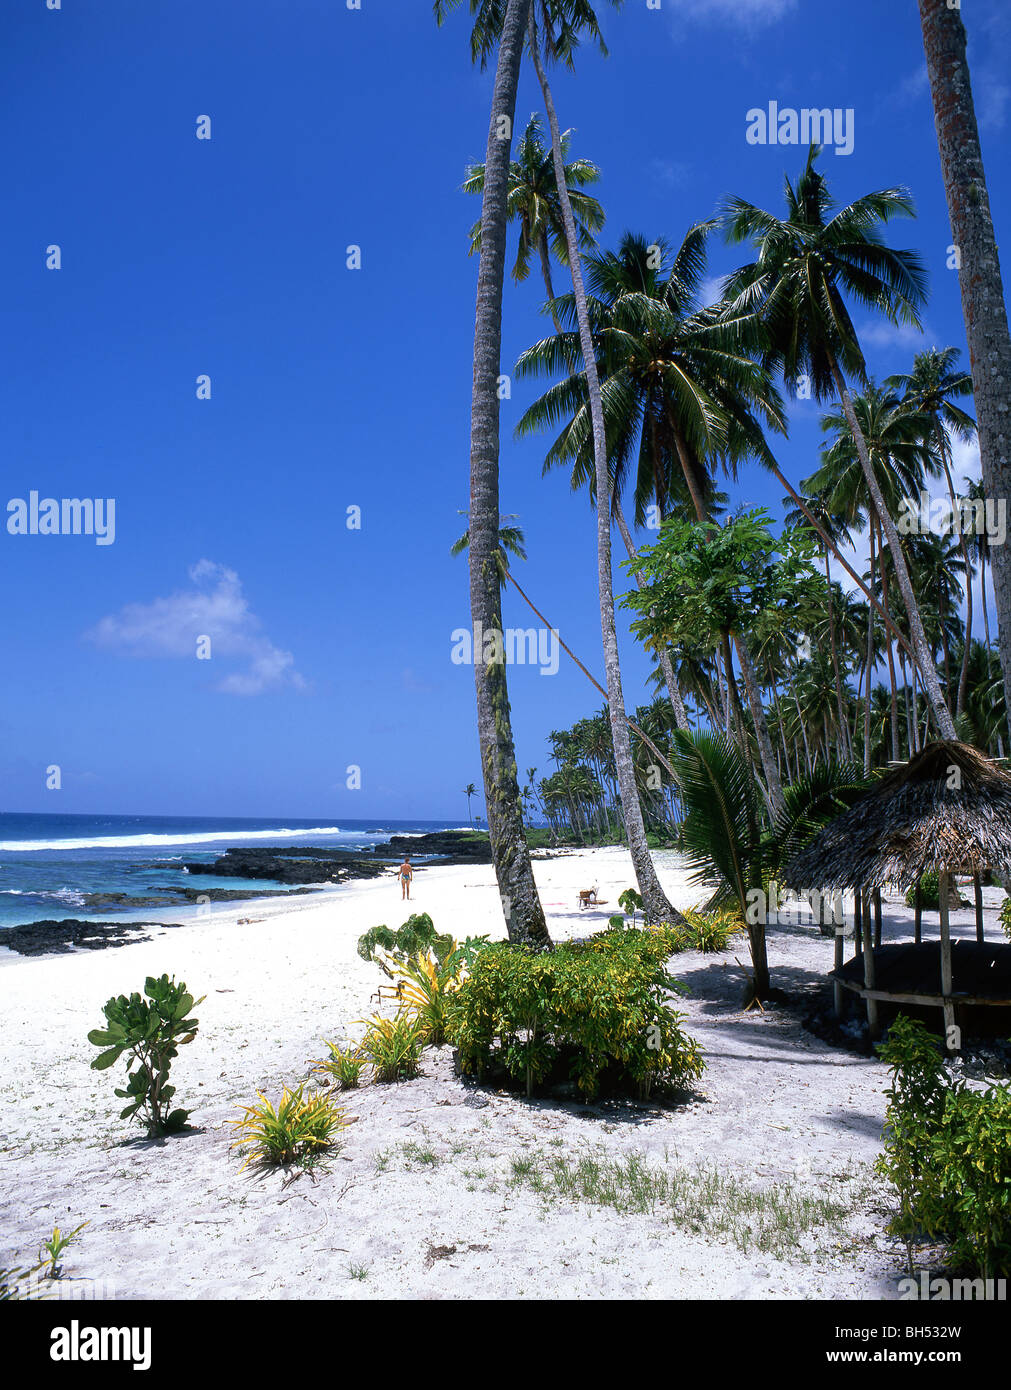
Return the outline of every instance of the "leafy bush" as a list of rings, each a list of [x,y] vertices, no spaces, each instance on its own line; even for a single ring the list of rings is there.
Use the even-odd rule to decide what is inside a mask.
[[[999,918],[1002,928],[1007,936],[1011,939],[1011,897],[1005,897],[1000,909]]]
[[[688,949],[694,949],[706,953],[722,952],[728,949],[731,936],[746,929],[736,905],[727,905],[704,911],[699,908],[686,909],[682,914],[685,920],[684,924],[667,928],[673,942],[673,950],[677,952]]]
[[[940,906],[939,887],[939,874],[929,870],[921,876],[920,883],[921,909],[938,911]],[[949,875],[949,908],[954,908],[966,906],[954,878]],[[915,907],[915,886],[911,886],[905,893],[905,904],[911,907]]]
[[[643,899],[637,890],[630,888],[623,891],[618,898],[618,904],[624,912],[632,917],[634,923],[635,911],[644,912]]]
[[[325,1059],[312,1061],[312,1065],[316,1073],[326,1077],[345,1089],[355,1089],[359,1085],[361,1073],[366,1064],[366,1059],[357,1047],[342,1048],[334,1041],[323,1039],[330,1055]]]
[[[494,1066],[502,1067],[513,1079],[524,1082],[528,1094],[562,1065],[586,1096],[595,1096],[605,1080],[617,1089],[631,1089],[643,1099],[658,1084],[680,1085],[701,1074],[704,1065],[695,1043],[680,1030],[681,1017],[668,1008],[668,995],[675,984],[664,971],[670,944],[662,933],[622,927],[612,928],[584,942],[560,944],[553,953],[534,953],[508,943],[494,943],[482,951],[449,1003],[447,1037],[456,1046],[462,1069],[482,1077]]]
[[[393,1019],[384,1018],[377,1014],[367,1021],[368,1026],[359,1046],[361,1052],[374,1068],[375,1080],[382,1082],[391,1082],[416,1077],[420,1070],[420,1052],[426,1037],[424,1024],[409,1010],[400,1010]]]
[[[127,1088],[114,1091],[117,1096],[128,1101],[119,1116],[124,1119],[139,1113],[151,1136],[180,1130],[191,1112],[181,1109],[166,1109],[176,1089],[168,1083],[170,1063],[177,1055],[179,1046],[193,1042],[199,1021],[189,1016],[190,1010],[202,1002],[186,992],[186,986],[164,975],[160,978],[148,977],[145,982],[146,1000],[139,993],[111,998],[103,1008],[108,1027],[89,1032],[88,1041],[104,1050],[90,1063],[93,1070],[109,1069],[125,1052],[128,1058]],[[128,1070],[136,1062],[136,1070]]]
[[[389,967],[378,954],[379,950],[402,961],[426,952],[431,951],[442,961],[455,946],[451,936],[438,934],[428,913],[412,914],[401,927],[394,931],[383,925],[375,926],[360,937],[357,948],[359,956],[366,961],[374,961],[392,978],[392,973]]]
[[[888,1097],[884,1151],[876,1167],[896,1188],[900,1207],[889,1228],[906,1241],[912,1270],[912,1245],[919,1234],[946,1244],[946,1258],[955,1268],[976,1268],[987,1278],[1011,1273],[1011,1088],[997,1084],[984,1091],[971,1089],[961,1081],[947,1082],[939,1041],[921,1024],[900,1016],[879,1051],[893,1071]]]
[[[255,1159],[266,1165],[289,1166],[310,1166],[316,1157],[334,1145],[336,1134],[350,1123],[344,1110],[327,1097],[315,1093],[304,1098],[302,1085],[294,1089],[284,1088],[276,1109],[262,1092],[258,1092],[259,1102],[243,1108],[243,1118],[229,1122],[240,1132],[232,1148],[250,1148],[239,1172]]]
[[[426,1042],[437,1046],[444,1043],[448,1002],[453,992],[458,989],[465,969],[454,949],[442,963],[432,954],[418,955],[395,967],[393,972],[402,982],[400,997],[404,1011],[414,1015],[423,1029]]]

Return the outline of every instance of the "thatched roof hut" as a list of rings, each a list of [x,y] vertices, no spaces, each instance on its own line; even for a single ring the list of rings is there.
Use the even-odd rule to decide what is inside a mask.
[[[972,989],[956,993],[953,983],[952,947],[949,925],[949,892],[953,875],[973,875],[976,889],[977,943],[982,945],[982,904],[979,875],[991,869],[1006,881],[1011,877],[1011,776],[976,749],[961,742],[941,741],[928,745],[911,760],[882,777],[873,789],[823,828],[805,848],[793,855],[781,872],[785,885],[802,890],[854,890],[858,948],[863,954],[863,986],[854,985],[856,959],[843,969],[840,936],[836,942],[836,1007],[839,1012],[839,983],[864,995],[872,1038],[877,1035],[877,1001],[884,1000],[943,1007],[948,1048],[958,1049],[955,1003],[975,997]],[[880,950],[880,892],[875,893],[876,941],[872,939],[867,894],[890,882],[904,888],[917,883],[928,870],[939,874],[940,946],[920,944],[919,889],[916,898],[916,942],[913,946],[885,948],[892,969],[886,990],[876,978],[875,945]],[[940,987],[928,993],[917,980],[928,957]],[[1005,984],[979,1003],[1011,1003]],[[999,955],[1011,951],[1011,946],[996,947]]]
[[[964,743],[939,741],[928,745],[910,761],[885,775],[871,791],[830,823],[786,864],[781,878],[786,885],[802,889],[879,888],[888,882],[906,888],[928,871],[970,875],[989,870],[1011,878],[1011,777],[976,749]]]

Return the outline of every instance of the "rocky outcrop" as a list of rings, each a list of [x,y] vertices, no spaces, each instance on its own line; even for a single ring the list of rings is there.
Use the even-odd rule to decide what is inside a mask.
[[[68,953],[75,949],[97,950],[149,939],[144,928],[174,926],[180,924],[135,922],[123,923],[100,922],[77,919],[44,920],[0,930],[0,944],[22,955],[33,956],[51,953]]]

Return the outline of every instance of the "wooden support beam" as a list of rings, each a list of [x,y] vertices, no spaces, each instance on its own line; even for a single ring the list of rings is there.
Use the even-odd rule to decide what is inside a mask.
[[[950,1052],[958,1051],[958,1032],[956,1022],[954,1005],[951,998],[952,990],[952,953],[949,918],[949,875],[945,867],[939,870],[939,901],[941,964],[941,993],[943,1000],[945,1039],[946,1049]]]
[[[864,984],[867,991],[873,991],[875,987],[875,966],[869,898],[866,892],[860,892],[863,933]],[[869,1034],[872,1041],[876,1041],[879,1035],[878,1001],[869,992],[865,997],[866,1010]]]
[[[975,872],[973,879],[975,910],[976,941],[983,944],[984,938],[982,893],[981,874]]]
[[[874,943],[875,947],[880,947],[882,943],[882,910],[880,889],[876,888],[873,891],[874,932]]]
[[[837,971],[844,964],[844,923],[836,926],[834,949],[834,967]],[[837,978],[833,982],[833,996],[834,1014],[837,1019],[842,1018],[843,1004],[842,986]]]
[[[922,898],[920,880],[917,879],[914,889],[914,936],[915,944],[921,944],[922,934]]]

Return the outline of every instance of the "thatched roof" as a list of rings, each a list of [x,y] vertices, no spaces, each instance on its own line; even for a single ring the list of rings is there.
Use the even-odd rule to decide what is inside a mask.
[[[926,871],[943,869],[963,875],[990,869],[1004,876],[1011,875],[1011,776],[968,744],[940,741],[927,746],[911,760],[885,775],[873,790],[829,823],[805,848],[794,855],[782,871],[783,884],[800,889],[874,888],[891,882],[906,888]]]

